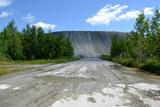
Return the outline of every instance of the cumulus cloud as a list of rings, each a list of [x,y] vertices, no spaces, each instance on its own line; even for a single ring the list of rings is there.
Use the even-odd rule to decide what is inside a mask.
[[[145,15],[153,15],[155,13],[153,12],[154,8],[152,7],[145,7],[147,8],[143,8],[145,9],[143,10]]]
[[[128,8],[128,6],[126,5],[122,5],[118,4],[113,6],[111,5],[107,5],[98,11],[94,16],[87,19],[86,18],[86,22],[91,24],[92,25],[103,24],[107,25],[112,21],[114,21],[119,14],[121,14],[124,9]]]
[[[0,13],[0,18],[4,18],[9,16],[13,14],[8,12],[7,12],[3,11],[5,12]]]
[[[128,20],[137,18],[140,13],[140,11],[136,10],[132,10],[127,12],[123,14],[122,14],[115,19],[119,20]]]
[[[2,7],[6,7],[10,5],[12,2],[12,0],[0,0],[0,9]]]
[[[141,12],[143,11],[145,15],[149,16],[154,14],[153,12],[154,8],[152,7],[147,7],[141,10],[132,10],[126,11],[124,14],[124,10],[128,8],[128,6],[126,5],[122,5],[118,4],[116,5],[107,5],[101,9],[93,16],[86,19],[86,22],[92,25],[107,25],[111,23],[112,21],[116,21],[127,20],[136,19]]]
[[[139,14],[141,14],[142,11],[140,10],[132,10],[127,12],[123,14],[122,14],[115,19],[120,20],[127,20],[136,19],[137,18]],[[143,9],[144,14],[149,16],[154,14],[153,11],[154,8],[150,7],[147,7]]]
[[[53,24],[50,24],[42,22],[39,22],[35,24],[32,24],[32,26],[40,27],[46,30],[52,30],[57,26]]]
[[[22,17],[22,20],[27,21],[25,22],[31,23],[35,21],[35,16],[34,16],[31,14],[27,14],[27,16]]]

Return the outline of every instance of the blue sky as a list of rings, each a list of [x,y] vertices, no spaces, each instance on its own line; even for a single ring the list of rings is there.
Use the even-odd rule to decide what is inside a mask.
[[[0,0],[0,30],[2,30],[4,26],[6,26],[9,21],[13,19],[14,19],[19,30],[22,30],[25,26],[28,23],[32,25],[39,26],[43,27],[46,31],[49,29],[53,31],[75,30],[79,30],[102,31],[129,31],[133,29],[133,25],[135,21],[135,19],[140,13],[142,9],[147,17],[151,17],[153,14],[153,12],[156,7],[160,8],[160,0]]]

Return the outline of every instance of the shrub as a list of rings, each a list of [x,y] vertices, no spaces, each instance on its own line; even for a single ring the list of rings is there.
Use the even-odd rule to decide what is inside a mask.
[[[139,63],[132,58],[124,58],[120,57],[116,57],[112,59],[114,60],[112,61],[117,62],[123,65],[130,67],[139,67],[141,65]]]
[[[100,58],[104,60],[110,60],[111,61],[112,60],[111,56],[107,55],[101,55]]]
[[[141,65],[141,69],[149,71],[153,73],[159,74],[160,76],[160,61],[156,60],[148,60],[142,67]]]

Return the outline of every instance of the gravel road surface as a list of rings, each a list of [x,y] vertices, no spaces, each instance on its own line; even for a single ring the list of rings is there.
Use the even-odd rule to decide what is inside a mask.
[[[34,65],[33,64],[34,68],[28,71],[24,72],[20,72],[5,76],[0,77],[0,107],[160,107],[160,77],[149,74],[143,73],[136,69],[130,68],[125,67],[115,63],[94,58],[93,59],[87,58],[82,60],[61,64]],[[21,66],[26,66],[24,65],[18,65]]]

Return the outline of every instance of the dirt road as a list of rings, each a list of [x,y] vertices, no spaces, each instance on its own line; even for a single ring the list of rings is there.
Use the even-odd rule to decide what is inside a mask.
[[[0,107],[160,107],[160,77],[153,76],[140,72],[135,69],[127,68],[117,64],[107,61],[103,61],[99,59],[83,59],[81,60],[63,64],[59,64],[55,65],[51,64],[45,65],[38,65],[28,72],[18,73],[4,77],[0,77]]]

